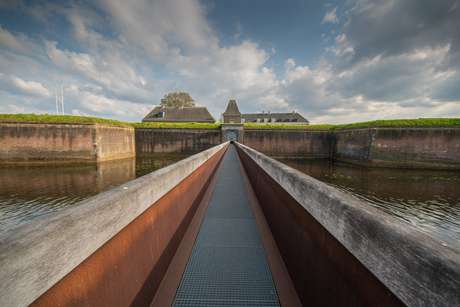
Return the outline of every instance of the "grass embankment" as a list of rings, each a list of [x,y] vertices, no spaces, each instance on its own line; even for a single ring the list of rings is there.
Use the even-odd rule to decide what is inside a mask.
[[[194,123],[131,123],[123,122],[115,120],[105,119],[93,117],[75,116],[65,115],[46,115],[24,114],[0,114],[0,121],[26,121],[49,122],[81,123],[96,123],[117,125],[121,126],[136,127],[144,127],[167,128],[204,128],[213,129],[220,128],[220,124]]]
[[[196,128],[216,129],[220,128],[220,124],[200,123],[190,122],[192,123],[130,123],[129,125],[132,127],[149,128],[147,127],[162,128],[189,128],[187,129]]]
[[[320,125],[297,125],[275,124],[245,124],[243,129],[320,129],[335,130],[357,128],[389,127],[414,126],[456,126],[460,125],[460,118],[422,118],[418,119],[409,119],[387,120],[379,120],[347,124],[333,125],[328,124]]]
[[[364,122],[347,124],[335,125],[326,124],[322,125],[297,125],[275,124],[262,124],[256,123],[244,124],[244,129],[320,129],[335,130],[357,128],[382,127],[420,126],[456,126],[460,125],[460,118],[421,118],[419,119],[379,120]],[[162,128],[195,128],[216,129],[220,128],[220,124],[194,123],[129,123],[113,120],[91,117],[78,116],[58,115],[13,114],[0,114],[0,121],[32,121],[55,122],[86,123],[96,123],[145,128],[149,127]]]

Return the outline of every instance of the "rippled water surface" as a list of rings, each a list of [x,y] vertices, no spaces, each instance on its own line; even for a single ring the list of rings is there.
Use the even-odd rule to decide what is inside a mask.
[[[88,165],[59,165],[55,164],[49,165],[0,165],[0,234],[26,223],[32,220],[83,200],[115,187],[151,172],[176,162],[187,156],[152,157],[139,157],[120,161]]]
[[[452,244],[460,247],[460,171],[411,170],[379,168],[372,168],[325,160],[313,160],[279,160],[294,168],[360,199],[384,211],[400,218]],[[160,157],[144,157],[94,165],[69,165],[65,166],[53,165],[29,166],[20,165],[0,166],[0,234],[37,218],[78,202],[183,159],[186,156],[164,156]]]
[[[405,169],[373,168],[332,161],[327,159],[315,160],[308,159],[302,160],[295,160],[279,159],[279,161],[353,196],[362,200],[369,204],[412,224],[460,248],[460,171],[413,170]]]

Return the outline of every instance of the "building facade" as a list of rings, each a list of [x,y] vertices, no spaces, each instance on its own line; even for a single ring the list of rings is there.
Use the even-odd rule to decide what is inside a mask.
[[[215,123],[215,120],[209,112],[206,107],[168,107],[160,106],[154,108],[151,112],[142,119],[142,122],[154,122],[177,123],[193,122],[202,123]]]
[[[223,123],[254,123],[287,124],[308,125],[309,121],[300,114],[294,111],[290,113],[270,113],[270,111],[266,112],[249,114],[242,114],[239,110],[235,100],[230,100],[226,110],[223,114]]]

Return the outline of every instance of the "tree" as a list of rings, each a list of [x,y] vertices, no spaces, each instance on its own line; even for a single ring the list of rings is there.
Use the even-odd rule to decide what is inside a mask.
[[[195,103],[193,99],[191,97],[189,93],[183,92],[173,92],[166,94],[162,100],[161,98],[161,104],[162,106],[171,107],[176,107],[180,106],[187,107],[195,107]]]

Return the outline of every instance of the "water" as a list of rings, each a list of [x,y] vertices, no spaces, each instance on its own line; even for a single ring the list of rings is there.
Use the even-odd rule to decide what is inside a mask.
[[[280,160],[280,161],[344,192],[352,195],[370,204],[450,243],[460,247],[460,171],[413,170],[378,168],[372,168],[337,162],[325,159],[317,160],[306,159],[302,160]],[[187,156],[171,156],[157,157],[139,157],[131,159],[94,165],[69,165],[65,166],[53,165],[31,166],[18,165],[0,166],[0,234],[40,217],[93,196],[180,160]]]
[[[303,159],[297,160],[279,159],[279,161],[329,185],[334,187],[388,213],[401,219],[455,246],[460,247],[460,171],[413,170],[407,169],[373,168],[338,162],[326,159]]]
[[[56,164],[40,165],[0,165],[0,234],[19,226],[39,217],[46,215],[115,187],[156,170],[176,162],[188,156],[167,156],[150,158],[140,157],[112,162],[88,165],[60,165]]]

